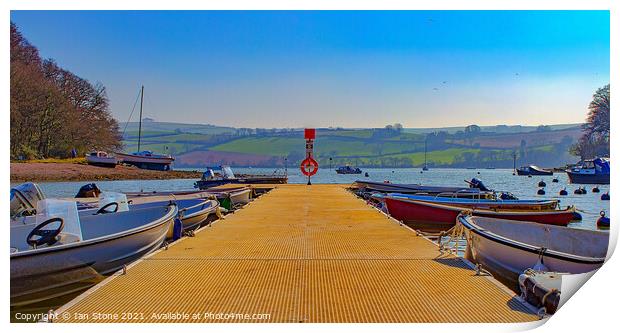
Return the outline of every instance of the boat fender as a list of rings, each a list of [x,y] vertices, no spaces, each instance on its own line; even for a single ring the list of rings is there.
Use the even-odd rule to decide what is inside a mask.
[[[552,181],[554,183],[558,183],[559,181],[559,179],[557,178],[553,178]]]
[[[564,189],[562,189],[559,193],[559,195],[564,196],[568,195],[568,193],[565,187]]]
[[[606,217],[605,211],[601,211],[600,213],[600,217],[597,220],[597,227],[603,228],[608,227],[606,228],[610,227],[610,218]]]
[[[545,187],[546,185],[546,184],[542,179],[538,184],[539,187]]]
[[[543,188],[540,188],[537,192],[538,195],[545,195],[546,192],[545,191]]]
[[[599,190],[598,186],[597,186],[593,188],[592,191],[594,193],[598,193],[600,192],[600,188]]]
[[[182,237],[183,233],[183,224],[180,218],[176,217],[174,220],[173,231],[173,241],[175,241]]]
[[[605,200],[606,201],[610,200],[610,196],[609,193],[605,193],[601,195],[601,200]]]

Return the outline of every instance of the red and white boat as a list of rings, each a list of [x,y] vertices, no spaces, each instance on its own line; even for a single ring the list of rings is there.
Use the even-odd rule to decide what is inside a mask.
[[[543,224],[566,226],[574,217],[575,208],[571,207],[561,210],[519,211],[515,210],[468,208],[457,206],[408,199],[403,197],[387,195],[384,199],[389,213],[392,217],[398,220],[417,230],[428,232],[435,232],[448,230],[455,225],[457,216],[464,211],[470,211],[473,215],[478,216],[530,222],[535,222]]]

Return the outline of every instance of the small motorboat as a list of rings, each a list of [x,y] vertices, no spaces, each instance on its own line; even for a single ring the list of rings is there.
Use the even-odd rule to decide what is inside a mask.
[[[204,190],[227,184],[237,184],[241,185],[252,184],[286,184],[288,181],[288,176],[286,172],[282,175],[275,172],[271,175],[249,175],[251,174],[236,176],[229,166],[222,166],[220,172],[216,172],[210,168],[206,170],[200,180],[194,183],[194,188]]]
[[[539,167],[535,165],[528,165],[530,166],[525,166],[521,167],[516,170],[518,175],[521,176],[551,176],[553,175],[553,171],[544,169]]]
[[[388,195],[395,197],[399,197],[413,200],[429,202],[461,207],[475,209],[508,210],[539,211],[544,210],[552,210],[558,208],[558,200],[511,200],[489,199],[452,198],[448,197],[433,196],[412,195],[396,193],[391,193]]]
[[[457,216],[464,211],[470,211],[477,216],[482,216],[539,223],[544,224],[566,226],[573,219],[575,208],[571,207],[561,210],[524,211],[503,209],[480,209],[476,208],[472,209],[462,207],[423,201],[414,200],[402,197],[390,195],[385,195],[385,203],[388,211],[391,216],[414,229],[426,232],[437,232],[447,230],[454,226]]]
[[[78,216],[75,202],[68,202],[74,207],[75,213],[72,218],[52,216],[41,223],[25,224],[15,220],[11,220],[10,235],[11,252],[10,257],[10,272],[11,306],[23,306],[47,301],[61,296],[75,293],[88,288],[108,275],[120,270],[126,265],[159,248],[162,244],[178,211],[177,205],[173,204],[109,214]]]
[[[582,161],[575,167],[565,170],[571,183],[576,184],[610,184],[610,162],[609,158],[597,158],[595,159]]]
[[[115,168],[118,162],[115,156],[110,156],[107,152],[101,151],[93,151],[86,155],[86,160],[89,165],[104,167]]]
[[[205,192],[216,197],[222,207],[228,210],[233,210],[250,202],[253,196],[253,189],[249,186],[240,186],[242,187],[218,188],[213,188],[205,191]]]
[[[197,229],[213,214],[217,214],[217,210],[220,205],[217,200],[203,199],[198,198],[194,199],[179,199],[172,201],[168,198],[162,197],[150,197],[149,200],[138,200],[138,198],[130,199],[136,202],[130,205],[129,204],[130,210],[141,209],[162,206],[169,202],[174,202],[178,207],[178,217],[182,224],[181,234],[187,232],[191,232]],[[173,226],[171,226],[166,236],[167,239],[176,239]],[[145,199],[147,197],[141,197]]]
[[[464,187],[433,186],[429,186],[417,184],[401,184],[356,180],[351,187],[368,192],[395,193],[422,195],[430,195],[434,196],[438,195],[445,196],[463,198],[480,198],[493,199],[496,195],[491,191],[485,191],[478,188]]]
[[[345,165],[347,166],[341,166],[335,169],[336,173],[341,174],[361,174],[362,172],[362,170],[360,168],[356,167],[352,167],[349,165]]]
[[[479,264],[496,278],[514,290],[518,290],[518,276],[528,269],[534,269],[538,271],[558,272],[574,274],[585,273],[600,268],[605,261],[609,240],[609,234],[604,232],[525,222],[493,218],[472,216],[467,214],[461,214],[458,218],[458,222],[463,228],[467,242],[465,257],[474,263]]]
[[[191,191],[185,192],[135,192],[132,194],[109,192],[102,192],[98,198],[77,198],[82,201],[76,201],[80,218],[94,215],[116,213],[125,211],[163,206],[173,203],[178,206],[178,212],[177,216],[182,224],[181,233],[193,231],[198,228],[213,214],[219,215],[218,211],[220,204],[213,194],[202,191],[196,192],[202,195],[197,196]],[[21,224],[36,224],[36,217],[29,215],[15,216],[11,218]],[[167,239],[176,239],[174,232],[174,227],[172,224],[167,234]],[[35,208],[32,212],[37,213]],[[33,204],[36,206],[36,200]]]

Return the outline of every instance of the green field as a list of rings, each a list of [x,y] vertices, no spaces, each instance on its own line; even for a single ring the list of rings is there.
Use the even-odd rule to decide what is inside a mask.
[[[542,165],[562,165],[573,158],[568,154],[568,146],[577,139],[580,132],[572,130],[531,131],[531,127],[523,127],[525,132],[518,134],[497,134],[486,132],[470,135],[444,133],[440,135],[432,134],[428,136],[417,131],[377,129],[317,129],[314,153],[316,158],[322,163],[328,163],[331,157],[334,164],[353,164],[361,166],[379,166],[400,167],[421,166],[424,162],[424,140],[428,142],[427,162],[430,166],[481,167],[512,167],[512,155],[518,151],[520,163],[532,161]],[[255,156],[256,163],[271,163],[287,157],[289,162],[295,163],[303,159],[305,152],[305,143],[302,130],[278,129],[263,129],[258,132],[254,129],[238,129],[205,125],[162,123],[145,123],[140,149],[169,154],[179,157],[179,163],[183,165],[183,154],[190,152],[211,152],[211,156],[237,156],[242,163],[250,163]],[[137,128],[131,128],[124,134],[125,151],[137,151]],[[519,127],[511,127],[506,131],[516,131]],[[206,165],[216,161],[200,161]],[[567,142],[567,135],[572,135]],[[191,163],[198,163],[194,158]]]

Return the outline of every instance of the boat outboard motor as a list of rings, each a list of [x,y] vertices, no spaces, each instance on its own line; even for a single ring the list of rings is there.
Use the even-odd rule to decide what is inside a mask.
[[[507,192],[502,192],[499,197],[499,199],[504,200],[518,200],[518,196],[517,198],[514,194]]]
[[[482,182],[480,179],[476,178],[472,178],[470,182],[469,181],[470,187],[471,188],[476,188],[480,190],[481,191],[490,191]]]
[[[201,181],[202,180],[211,180],[215,179],[215,174],[213,170],[209,168],[208,170],[203,173]]]
[[[98,197],[101,192],[100,190],[95,183],[91,183],[85,185],[81,187],[75,197],[76,198],[87,198]]]
[[[18,185],[10,190],[10,214],[11,218],[22,216],[28,216],[35,215],[38,202],[41,200],[45,199],[45,197],[37,184],[29,182]]]

